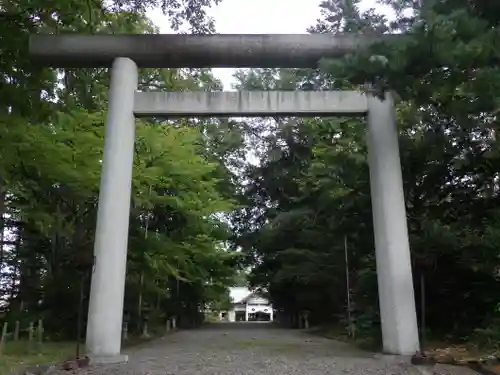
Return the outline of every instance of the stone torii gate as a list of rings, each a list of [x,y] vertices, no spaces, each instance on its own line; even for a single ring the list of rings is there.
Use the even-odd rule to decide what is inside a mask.
[[[389,95],[382,101],[372,96],[350,91],[291,92],[138,92],[138,67],[159,68],[244,67],[316,68],[321,58],[338,57],[368,45],[378,39],[355,35],[335,35],[329,34],[295,35],[33,35],[30,40],[30,54],[37,62],[52,67],[112,67],[105,140],[94,250],[96,261],[91,286],[86,343],[88,354],[94,362],[115,362],[126,361],[127,357],[121,354],[121,334],[125,279],[135,131],[135,117],[148,116],[176,117],[183,116],[343,116],[347,115],[367,116],[369,164],[380,307],[384,352],[396,354],[413,354],[419,350],[419,345],[406,216],[394,105]]]

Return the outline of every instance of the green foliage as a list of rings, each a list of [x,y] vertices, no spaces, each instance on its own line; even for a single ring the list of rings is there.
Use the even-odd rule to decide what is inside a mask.
[[[2,319],[27,321],[44,318],[46,333],[51,339],[76,338],[77,317],[81,284],[83,283],[83,316],[86,316],[90,279],[88,271],[78,267],[92,256],[102,156],[107,89],[109,79],[107,69],[54,70],[37,67],[27,55],[28,34],[40,32],[131,33],[156,32],[156,27],[144,16],[145,8],[158,5],[155,1],[107,3],[74,1],[56,4],[41,0],[34,3],[11,2],[3,8],[0,37],[2,79],[0,122],[0,211],[1,215],[0,288]],[[125,310],[132,331],[141,329],[143,315],[148,314],[151,324],[172,315],[180,316],[180,326],[200,323],[200,310],[214,301],[220,302],[233,282],[239,254],[230,250],[228,243],[232,236],[226,216],[235,208],[235,183],[224,157],[238,154],[242,138],[235,134],[230,138],[223,136],[231,125],[222,121],[200,121],[196,127],[187,120],[165,123],[153,119],[137,123],[125,303]],[[208,70],[145,69],[140,72],[141,90],[220,90],[220,84]],[[213,22],[205,17],[204,8],[217,1],[168,1],[161,3],[175,30],[188,24],[192,32],[213,32]]]
[[[41,346],[39,347],[38,343],[31,343],[23,340],[16,342],[11,341],[6,343],[1,357],[0,358],[0,372],[3,374],[10,374],[19,369],[20,366],[27,368],[28,367],[33,367],[42,363],[52,363],[66,360],[74,356],[76,343],[74,342],[60,342],[58,343],[46,342]]]
[[[323,61],[319,70],[294,70],[262,69],[238,73],[241,88],[276,89],[282,87],[301,89],[362,89],[367,82],[379,92],[391,90],[399,97],[397,115],[412,259],[427,259],[430,266],[413,265],[419,321],[421,316],[420,275],[424,274],[426,289],[426,321],[431,334],[441,337],[470,338],[476,335],[498,343],[498,248],[499,185],[495,166],[499,161],[496,120],[500,79],[498,64],[498,13],[492,14],[493,2],[431,1],[418,8],[416,2],[397,0],[385,1],[396,10],[396,20],[390,23],[373,10],[359,12],[359,0],[322,2],[322,19],[308,31],[315,33],[356,32],[371,33],[402,32],[405,37],[373,46],[340,59]],[[248,262],[255,265],[250,276],[252,284],[267,288],[275,305],[292,317],[304,310],[311,311],[310,323],[344,323],[347,327],[347,299],[349,294],[351,321],[359,335],[380,335],[368,166],[366,160],[365,127],[361,119],[287,119],[249,121],[247,127],[265,136],[251,138],[258,150],[259,166],[246,168],[245,196],[254,208],[240,211],[240,244],[244,247]]]
[[[310,311],[310,323],[343,323],[358,335],[380,338],[369,178],[363,119],[276,118],[272,119],[226,120],[138,121],[134,170],[125,305],[131,329],[139,329],[145,313],[153,320],[174,314],[182,316],[180,325],[198,324],[203,309],[224,310],[229,304],[228,286],[249,284],[266,290],[275,304],[295,324],[300,312]],[[475,337],[493,346],[499,341],[498,299],[499,177],[494,166],[500,163],[496,121],[500,102],[500,72],[498,66],[499,7],[494,1],[426,1],[421,8],[415,1],[385,0],[396,11],[396,20],[391,22],[373,10],[359,12],[359,0],[322,1],[322,18],[309,32],[403,33],[404,37],[375,45],[340,59],[322,61],[318,70],[258,69],[237,72],[238,89],[283,90],[361,89],[367,82],[379,93],[390,90],[398,97],[397,116],[417,304],[420,318],[420,276],[424,275],[426,287],[426,319],[429,331],[436,336]],[[102,152],[104,116],[109,79],[107,69],[54,70],[37,67],[27,56],[27,36],[34,32],[157,32],[144,13],[147,6],[162,5],[174,28],[196,32],[213,32],[213,23],[203,14],[210,1],[181,0],[107,3],[70,2],[54,4],[39,0],[32,3],[13,1],[4,7],[0,31],[1,106],[0,119],[0,209],[2,221],[0,290],[6,319],[44,319],[51,337],[75,337],[76,311],[80,295],[80,281],[84,280],[84,308],[88,297],[88,276],[76,271],[75,258],[88,257],[92,252]],[[145,69],[140,72],[140,90],[221,90],[221,85],[208,69]],[[250,275],[235,270],[252,268]],[[250,153],[258,164],[245,160]],[[427,259],[427,268],[415,260]]]

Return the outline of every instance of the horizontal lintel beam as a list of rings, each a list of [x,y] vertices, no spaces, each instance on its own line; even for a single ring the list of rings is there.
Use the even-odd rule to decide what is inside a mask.
[[[366,96],[362,93],[354,91],[242,91],[238,92],[135,92],[134,114],[139,117],[184,117],[201,116],[205,117],[232,116],[240,117],[281,116],[358,116],[366,114],[368,107]]]
[[[76,67],[110,67],[114,58],[127,57],[135,61],[140,68],[199,68],[222,67],[245,68],[317,68],[319,61],[323,58],[336,58],[382,40],[391,40],[401,36],[395,35],[322,34],[224,34],[202,35],[168,34],[123,34],[119,35],[103,34],[86,35],[76,34],[47,35],[39,34],[30,36],[30,53],[34,61],[42,65],[65,68]]]

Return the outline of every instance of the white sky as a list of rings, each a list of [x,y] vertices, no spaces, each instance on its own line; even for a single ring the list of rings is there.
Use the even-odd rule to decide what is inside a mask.
[[[208,10],[208,15],[214,18],[217,33],[226,34],[305,34],[307,28],[314,25],[320,16],[319,0],[223,0],[220,4]],[[162,14],[161,10],[148,11],[148,17],[159,27],[161,33],[171,33],[168,18]],[[225,90],[230,90],[233,82],[232,76],[236,70],[228,68],[213,69],[215,75],[223,82]],[[376,4],[376,0],[362,0],[361,9],[377,8],[386,13],[391,13],[387,8]]]

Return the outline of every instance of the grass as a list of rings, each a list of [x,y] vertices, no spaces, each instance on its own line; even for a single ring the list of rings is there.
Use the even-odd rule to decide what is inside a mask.
[[[41,346],[36,342],[29,343],[27,340],[21,340],[17,342],[10,341],[6,342],[2,354],[0,354],[0,375],[6,375],[21,368],[44,364],[53,363],[75,358],[76,354],[76,342],[55,342],[45,341]],[[164,333],[159,329],[156,330],[152,329],[149,338],[144,338],[133,336],[130,337],[122,343],[122,348],[126,348],[146,343],[159,337]],[[81,355],[85,354],[85,347],[81,343],[80,350]]]
[[[0,356],[0,375],[5,375],[21,367],[27,367],[39,364],[49,363],[61,361],[75,356],[75,350],[76,344],[73,342],[44,342],[39,348],[38,343],[30,343],[27,341],[19,341],[17,342],[7,342],[4,347],[3,352]]]
[[[355,338],[349,336],[345,328],[337,325],[331,325],[327,326],[323,326],[311,329],[310,332],[313,334],[327,338],[336,340],[350,344],[360,349],[367,351],[373,352],[377,352],[381,350],[381,344],[380,340],[375,337],[361,336],[353,337]]]

